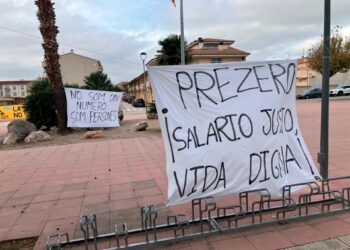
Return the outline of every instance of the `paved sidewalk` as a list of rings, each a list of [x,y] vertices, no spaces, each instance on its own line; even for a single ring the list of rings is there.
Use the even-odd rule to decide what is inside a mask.
[[[159,219],[163,223],[166,215],[173,212],[189,214],[190,206],[184,205],[165,208],[167,186],[163,143],[160,137],[143,137],[139,138],[99,141],[76,144],[6,151],[0,151],[0,241],[35,236],[40,236],[36,249],[43,249],[46,235],[59,231],[69,233],[71,237],[81,237],[78,220],[80,215],[92,213],[97,214],[100,233],[113,231],[114,224],[128,222],[130,228],[139,227],[139,206],[157,204],[163,209]],[[286,225],[272,226],[181,243],[167,248],[177,249],[181,248],[204,249],[268,249],[285,248],[350,234],[350,216],[345,214],[298,222],[292,222]],[[330,124],[330,177],[350,175],[348,160],[350,145],[350,135],[348,131],[350,126],[350,100],[331,101]],[[320,100],[298,102],[299,121],[304,137],[315,160],[319,149],[320,111]]]

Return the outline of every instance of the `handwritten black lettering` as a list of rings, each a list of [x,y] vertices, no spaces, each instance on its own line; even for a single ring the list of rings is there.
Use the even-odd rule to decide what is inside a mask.
[[[230,84],[230,81],[227,82],[223,84],[220,84],[218,73],[219,70],[228,70],[228,67],[223,67],[225,68],[216,68],[213,70],[215,74],[215,77],[217,85],[218,90],[221,98],[221,102],[224,102],[230,99],[237,97],[239,95],[232,95],[226,98],[224,98],[223,93],[221,89],[222,88],[227,85]],[[226,91],[224,92],[228,92],[230,91]]]
[[[266,66],[264,65],[260,65],[258,66],[254,66],[253,69],[258,85],[261,92],[270,92],[274,90],[270,89],[266,89],[268,90],[262,88],[262,82],[263,80],[267,80],[270,78],[266,77],[260,77],[258,73],[258,68],[263,68]]]
[[[208,73],[204,71],[196,71],[194,74],[194,79],[196,91],[196,94],[199,107],[203,107],[202,106],[200,99],[200,93],[208,99],[208,100],[217,105],[217,102],[213,100],[210,96],[206,94],[206,91],[208,91],[212,89],[215,85],[215,79]],[[205,88],[201,88],[200,89],[198,76],[199,74],[207,77],[211,80],[211,84],[207,87]]]
[[[222,161],[219,166],[208,165],[206,166],[196,166],[186,170],[182,172],[182,177],[177,171],[173,171],[173,174],[177,188],[179,196],[182,197],[186,195],[188,197],[194,194],[198,193],[202,193],[214,190],[218,188],[226,188],[226,174],[225,165]],[[189,186],[187,184],[190,180],[194,180],[193,185]]]
[[[191,77],[188,73],[184,71],[181,71],[176,73],[176,77],[178,86],[179,94],[183,105],[186,110],[187,108],[184,101],[183,95],[183,91],[190,90],[193,86],[193,81]],[[186,87],[186,86],[180,84],[180,75],[183,75],[187,77],[190,83],[190,85]]]

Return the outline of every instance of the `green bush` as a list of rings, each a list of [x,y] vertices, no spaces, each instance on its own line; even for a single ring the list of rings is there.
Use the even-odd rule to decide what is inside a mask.
[[[111,80],[109,79],[108,75],[100,71],[92,73],[90,75],[85,77],[84,81],[85,85],[84,88],[87,89],[95,90],[110,91],[114,91],[121,92],[121,89],[117,86],[112,84]]]
[[[48,127],[57,126],[56,105],[55,99],[52,86],[47,79],[42,79],[44,80],[39,80],[34,82],[32,86],[29,90],[29,95],[25,99],[24,106],[25,104],[25,110],[28,116],[27,120],[32,123],[38,128],[42,126]]]
[[[152,102],[148,104],[147,111],[147,113],[150,113],[157,114],[157,111],[155,101],[153,100]]]
[[[64,88],[71,88],[84,89],[82,87],[77,84],[70,84],[66,83],[65,85],[64,83]]]

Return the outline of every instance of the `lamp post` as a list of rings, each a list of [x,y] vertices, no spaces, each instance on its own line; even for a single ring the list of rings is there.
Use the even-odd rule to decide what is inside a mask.
[[[147,113],[147,97],[146,90],[147,92],[146,85],[146,76],[145,65],[145,61],[147,57],[147,56],[146,52],[141,52],[140,55],[141,61],[142,59],[143,67],[144,83],[144,97],[145,105],[146,115]]]
[[[328,142],[329,136],[328,132],[329,128],[329,83],[330,61],[330,35],[331,13],[331,0],[324,0],[324,24],[323,47],[323,56],[322,79],[322,94],[321,117],[321,130],[320,151],[318,155],[318,161],[320,164],[320,173],[323,178],[328,178]]]

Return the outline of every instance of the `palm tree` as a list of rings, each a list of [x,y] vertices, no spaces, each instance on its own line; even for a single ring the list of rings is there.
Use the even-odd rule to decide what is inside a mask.
[[[84,88],[88,89],[97,90],[116,91],[121,91],[119,87],[118,86],[114,86],[108,76],[108,75],[100,71],[92,73],[84,79],[85,84]]]
[[[165,39],[158,42],[158,43],[161,47],[162,48],[156,52],[160,53],[156,56],[159,65],[177,65],[181,63],[181,37],[177,35],[173,34],[172,34],[165,38]],[[191,58],[186,51],[185,54],[186,63],[188,63],[191,59]]]
[[[46,70],[48,78],[50,82],[53,86],[53,90],[55,98],[57,112],[58,130],[61,134],[67,132],[67,125],[66,98],[63,86],[62,78],[60,68],[58,50],[58,44],[56,39],[58,32],[58,28],[55,23],[56,18],[53,5],[55,4],[50,0],[36,0],[35,4],[38,8],[37,16],[40,23],[39,29],[43,38],[42,46],[44,50],[44,58],[46,66]]]

